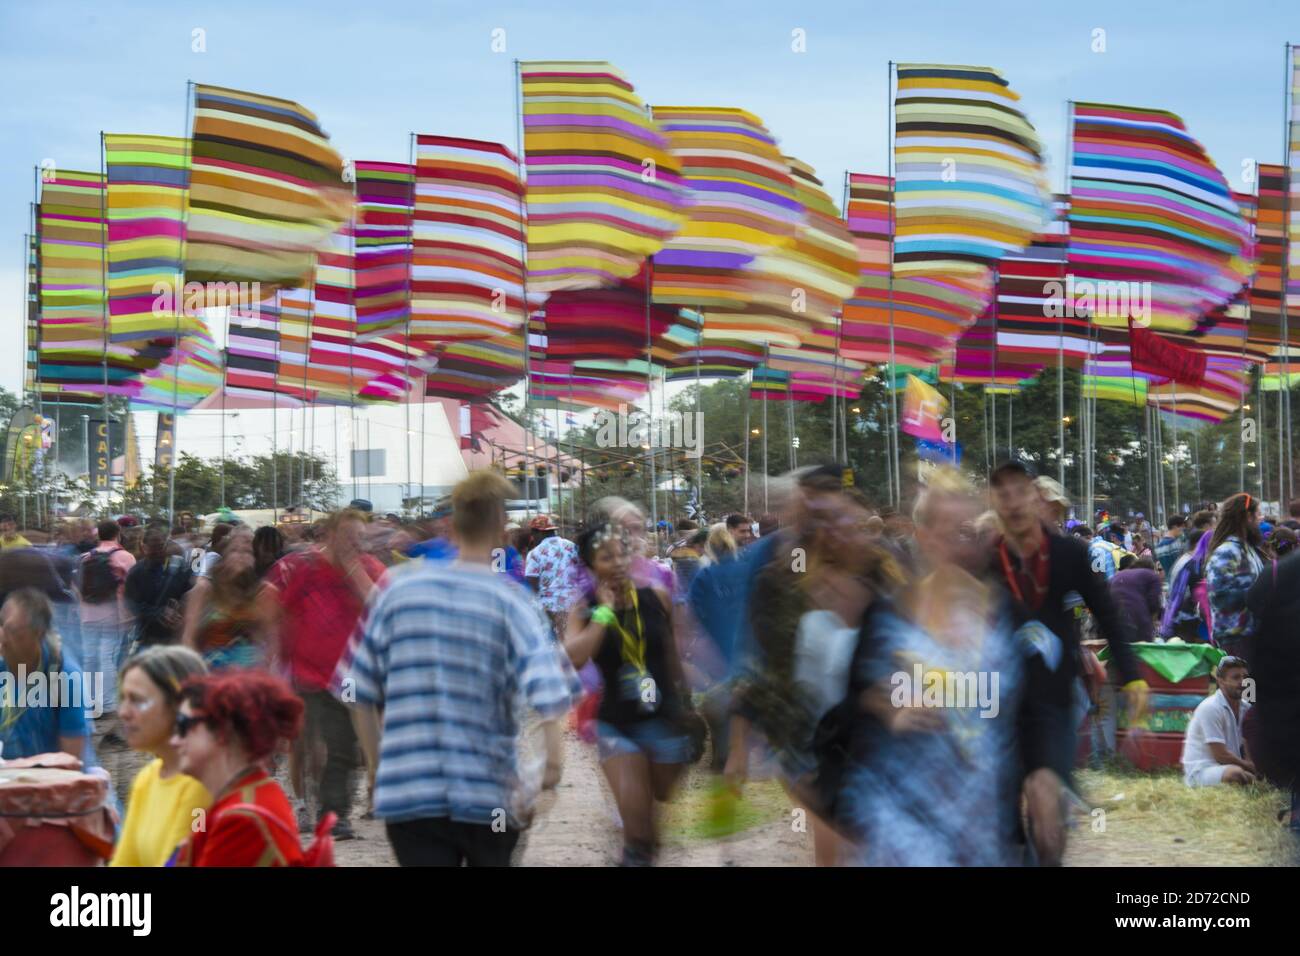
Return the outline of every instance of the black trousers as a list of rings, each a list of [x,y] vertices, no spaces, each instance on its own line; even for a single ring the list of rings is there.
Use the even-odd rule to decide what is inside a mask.
[[[519,830],[494,831],[490,824],[473,824],[454,821],[444,818],[427,818],[387,824],[387,833],[400,866],[462,866],[502,867],[511,865],[511,857],[520,835]]]
[[[318,739],[323,740],[326,750],[326,758],[318,784],[322,816],[325,812],[333,812],[342,820],[348,820],[351,811],[354,774],[358,766],[358,742],[350,713],[345,705],[326,691],[306,691],[301,694],[306,709],[307,737],[309,747]]]

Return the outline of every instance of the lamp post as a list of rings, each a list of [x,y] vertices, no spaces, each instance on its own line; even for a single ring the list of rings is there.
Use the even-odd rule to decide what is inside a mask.
[[[91,472],[90,461],[89,428],[89,415],[84,413],[81,417],[83,425],[83,438],[84,460],[86,474],[88,484],[90,481]]]

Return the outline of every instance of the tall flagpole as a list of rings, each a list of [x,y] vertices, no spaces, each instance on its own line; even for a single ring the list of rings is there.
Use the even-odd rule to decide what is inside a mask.
[[[272,383],[273,414],[272,429],[272,496],[273,524],[278,524],[278,402],[280,359],[280,349],[282,334],[282,311],[281,290],[277,288],[275,294],[275,316],[276,320],[275,337],[275,359]]]
[[[764,513],[769,513],[768,480],[769,475],[768,454],[768,424],[767,407],[770,396],[770,389],[766,387],[770,382],[770,370],[769,361],[770,345],[764,344],[764,376],[765,386],[762,396],[762,421],[763,485]]]
[[[175,287],[173,291],[173,306],[183,302],[183,298],[189,207],[189,196],[192,174],[191,166],[192,114],[194,103],[194,82],[188,80],[186,99],[186,120],[184,134],[184,193],[182,203],[182,220],[179,269],[175,278]],[[173,393],[172,444],[169,459],[168,492],[168,520],[171,527],[175,527],[175,470],[178,447],[179,424],[176,412],[178,403],[178,370],[173,371]],[[174,331],[175,341],[179,343],[180,325],[180,308],[174,308],[175,327]],[[222,385],[224,391],[225,384],[223,380]]]
[[[701,399],[701,350],[705,317],[701,311],[699,337],[696,350],[696,391],[695,395],[696,431],[696,439],[699,444],[699,454],[696,460],[697,464],[696,484],[697,510],[702,515],[704,510],[703,493],[703,463],[704,445],[702,419],[700,411]]]
[[[839,378],[840,361],[843,339],[843,302],[837,317],[835,363],[835,385],[832,402],[832,460],[848,462],[847,443],[837,443],[839,433],[843,431],[846,408],[840,393]],[[845,169],[843,186],[842,213],[846,227],[849,219],[850,181],[849,171]],[[842,455],[836,453],[842,448]],[[837,408],[839,421],[836,420]]]
[[[1199,434],[1197,430],[1193,429],[1193,468],[1196,485],[1196,495],[1195,500],[1198,506],[1202,499],[1201,476],[1199,458]]]
[[[955,389],[955,381],[950,380],[949,385],[950,389],[949,394],[949,409],[951,413],[954,424],[954,432],[951,447],[951,462],[954,468],[957,466],[957,450],[958,442],[955,428],[956,416]],[[956,362],[956,346],[954,342],[953,348],[954,370]]]
[[[352,325],[348,343],[349,450],[350,454],[349,467],[352,483],[352,500],[359,498],[359,491],[356,470],[356,434],[357,430],[356,403],[357,394],[355,380],[355,343],[359,330],[359,320],[356,307],[357,279],[355,230],[357,225],[356,210],[357,184],[354,176],[353,187],[352,228],[349,232],[349,270],[350,274],[349,291]],[[336,455],[335,467],[337,471],[338,460]]]
[[[797,468],[797,449],[795,445],[793,395],[793,382],[791,379],[786,395],[787,441],[789,446],[790,466],[792,471]]]
[[[993,293],[992,307],[993,311],[992,320],[992,337],[990,353],[990,366],[989,399],[992,411],[991,420],[991,430],[993,442],[993,460],[995,468],[998,462],[997,402],[996,397],[997,373],[997,350],[996,346],[997,330],[997,297],[996,292],[998,280],[998,271],[996,267],[992,270]]]
[[[112,487],[112,434],[109,407],[108,357],[110,333],[107,250],[108,246],[107,209],[108,179],[104,134],[102,130],[100,135],[101,211],[101,276],[102,334],[103,356],[102,360],[103,392],[102,401],[108,460],[108,472],[106,476],[106,488],[105,507],[111,513]],[[173,344],[173,354],[178,343]]]
[[[1258,491],[1260,499],[1266,499],[1266,483],[1268,471],[1266,441],[1267,437],[1266,426],[1267,409],[1263,390],[1264,366],[1260,366],[1256,380],[1257,387],[1256,396],[1256,403],[1259,408],[1258,434],[1259,442],[1259,457],[1257,464]]]
[[[523,327],[522,346],[523,350],[525,391],[524,396],[524,434],[525,456],[531,440],[532,408],[530,341],[531,325],[531,309],[528,299],[528,280],[526,226],[526,165],[523,142],[522,85],[521,60],[514,59],[515,79],[514,85],[516,132],[516,152],[521,188],[519,196],[520,236],[519,240],[523,299]],[[524,472],[525,508],[526,517],[532,517],[532,496],[530,490],[534,484],[531,469],[531,458],[526,458],[527,466]]]
[[[228,306],[226,310],[225,335],[225,341],[220,353],[221,363],[220,384],[220,506],[224,510],[226,506],[225,484],[226,472],[226,423],[225,419],[226,409],[226,359],[229,342],[230,323],[232,318],[232,308]],[[175,427],[175,418],[173,414],[173,435]],[[175,452],[173,437],[173,455]]]
[[[303,407],[302,411],[303,429],[303,439],[300,449],[302,457],[300,468],[300,480],[297,499],[299,504],[303,504],[306,494],[307,480],[306,476],[308,455],[307,446],[309,404],[314,407],[310,400],[308,389],[308,374],[310,359],[311,337],[314,321],[317,261],[317,257],[313,254],[310,284],[307,293],[307,307],[308,311],[305,338],[303,348]],[[312,441],[314,446],[314,427]]]
[[[750,420],[752,380],[752,373],[747,372],[744,377],[743,391],[744,395],[744,469],[743,492],[743,512],[749,517],[750,456],[750,439],[751,435]]]
[[[1014,447],[1013,412],[1014,390],[1008,390],[1008,397],[1007,423],[1008,431],[1008,447],[1009,457],[1012,461],[1016,459],[1016,455]]]
[[[901,509],[901,485],[896,384],[896,365],[893,287],[895,234],[896,230],[895,217],[897,184],[895,178],[893,95],[894,61],[890,60],[887,67],[887,93],[888,173],[890,202],[889,207],[890,212],[888,298],[889,336],[889,359],[888,388],[890,432],[891,482],[891,504]]]
[[[1245,461],[1243,420],[1245,411],[1245,399],[1250,390],[1248,380],[1246,386],[1239,398],[1238,419],[1239,457],[1239,480],[1237,486],[1240,490],[1245,491]],[[1246,316],[1246,330],[1251,328],[1252,311],[1249,294],[1242,298]],[[1247,336],[1243,335],[1241,349],[1241,357],[1244,368],[1245,364],[1246,341]],[[1199,450],[1198,453],[1198,491],[1197,496],[1199,505],[1201,497],[1199,485]],[[1258,163],[1256,163],[1254,182],[1258,183]],[[1258,187],[1256,187],[1256,196],[1258,196]]]
[[[1059,307],[1057,364],[1058,482],[1065,488],[1065,458],[1066,452],[1064,402],[1064,370],[1063,351],[1065,304],[1063,300]],[[1067,99],[1066,104],[1066,146],[1064,156],[1063,189],[1068,203],[1070,194],[1073,139],[1073,102]],[[1069,272],[1069,219],[1068,214],[1063,220],[1066,232],[1066,242],[1064,247],[1065,259],[1063,271]]]
[[[425,513],[426,463],[427,409],[428,404],[427,391],[427,372],[421,371],[421,380],[420,453],[421,457],[419,471],[421,490],[419,497],[419,515],[422,519]]]
[[[1279,462],[1285,462],[1285,483],[1279,482],[1279,509],[1285,508],[1287,503],[1282,497],[1291,498],[1294,494],[1294,472],[1292,443],[1289,356],[1291,345],[1289,338],[1288,289],[1292,263],[1290,224],[1294,172],[1291,168],[1290,145],[1290,107],[1289,96],[1292,77],[1292,45],[1288,42],[1284,46],[1283,122],[1283,156],[1286,187],[1283,194],[1283,233],[1285,246],[1281,284],[1280,307],[1283,345],[1279,402],[1280,412],[1279,423],[1280,433],[1285,433],[1285,442],[1278,445]],[[1285,390],[1285,407],[1281,404]]]
[[[658,519],[657,483],[655,455],[657,439],[654,417],[652,367],[652,346],[650,310],[654,271],[654,256],[648,256],[646,262],[647,268],[644,307],[646,342],[646,396],[650,430],[647,454],[649,459],[650,497],[652,525],[657,536],[658,528]]]
[[[1177,386],[1175,381],[1172,402],[1171,426],[1173,431],[1173,448],[1172,457],[1174,500],[1174,514],[1181,514],[1180,480],[1179,475],[1179,465],[1180,455],[1178,435],[1176,390]]]
[[[554,444],[554,461],[553,472],[556,495],[556,510],[561,520],[563,516],[563,499],[560,479],[561,473],[559,404],[557,397],[553,406],[553,418],[555,423]],[[548,485],[548,499],[549,497],[549,483]]]
[[[408,163],[412,170],[410,205],[412,220],[412,231],[411,240],[407,247],[407,301],[404,349],[405,355],[404,365],[405,391],[403,404],[404,408],[405,453],[406,465],[405,497],[402,503],[403,511],[407,510],[405,501],[412,497],[411,434],[410,407],[414,390],[410,367],[411,352],[413,348],[411,334],[413,303],[413,255],[416,187],[415,154],[415,134],[411,132],[408,136]]]

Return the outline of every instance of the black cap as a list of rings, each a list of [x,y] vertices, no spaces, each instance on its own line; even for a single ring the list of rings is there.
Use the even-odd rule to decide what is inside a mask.
[[[356,498],[351,501],[347,507],[367,513],[373,512],[373,504],[368,500],[360,498]]]

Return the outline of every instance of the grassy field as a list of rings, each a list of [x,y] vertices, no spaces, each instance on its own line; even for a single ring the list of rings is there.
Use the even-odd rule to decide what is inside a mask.
[[[1287,794],[1267,786],[1192,789],[1185,786],[1179,770],[1149,773],[1117,768],[1078,772],[1076,784],[1083,802],[1074,804],[1066,863],[1072,866],[1283,866],[1297,863],[1296,845],[1276,816],[1289,802]],[[790,802],[776,781],[752,782],[746,789],[745,800],[732,808],[720,803],[705,774],[692,773],[664,815],[664,836],[670,843],[689,844],[734,833],[740,835],[779,823],[789,826]]]
[[[1086,806],[1076,806],[1066,863],[1078,866],[1231,866],[1296,865],[1296,845],[1277,817],[1278,811],[1289,804],[1289,795],[1262,784],[1249,787],[1229,786],[1193,789],[1185,786],[1178,770],[1149,773],[1117,769],[1079,771],[1076,784]]]

